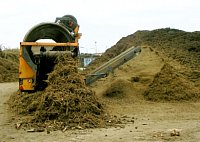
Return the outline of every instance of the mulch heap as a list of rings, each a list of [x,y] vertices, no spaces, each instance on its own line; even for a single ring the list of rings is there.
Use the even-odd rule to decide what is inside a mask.
[[[18,72],[19,66],[18,68],[18,63],[11,61],[7,59],[1,58],[0,56],[0,83],[7,82],[14,82],[18,81],[18,73],[19,71]]]
[[[145,91],[144,96],[147,100],[156,101],[187,101],[189,100],[196,101],[200,99],[200,89],[196,86],[195,86],[194,82],[190,81],[185,75],[178,72],[175,68],[170,65],[166,63],[162,68],[160,72],[156,75],[153,81],[149,86],[149,88]]]
[[[104,96],[110,98],[122,99],[126,97],[128,93],[128,92],[131,88],[132,87],[130,82],[122,79],[118,79],[114,81],[113,81],[103,93]]]
[[[19,67],[18,68],[19,62],[18,58],[19,54],[19,50],[17,49],[12,49],[2,50],[0,46],[0,83],[7,82],[14,82],[18,81],[18,77]]]
[[[162,58],[166,64],[162,69],[155,77],[153,81],[149,86],[144,94],[145,99],[153,101],[187,101],[191,100],[198,101],[200,100],[200,42],[200,31],[190,32],[186,32],[181,30],[168,28],[163,28],[150,31],[138,31],[119,40],[115,45],[110,48],[106,50],[106,52],[92,62],[87,66],[86,73],[91,73],[94,69],[113,58],[132,46],[142,46],[151,47],[151,50],[158,54]],[[175,69],[175,67],[171,61],[178,63],[186,68],[183,70]],[[107,96],[113,94],[114,91],[116,94],[120,92],[113,87],[111,87],[112,89],[108,90]]]
[[[110,122],[109,117],[104,108],[105,108],[97,99],[94,92],[85,85],[84,79],[78,72],[77,68],[76,63],[72,57],[67,55],[63,55],[58,57],[57,62],[58,62],[55,66],[53,71],[49,74],[48,81],[48,87],[43,91],[30,94],[26,94],[12,95],[10,99],[10,105],[12,109],[16,112],[19,119],[18,122],[22,123],[22,127],[23,126],[30,128],[34,127],[38,128],[50,128],[56,130],[76,129],[76,128],[80,129],[100,127],[111,125],[111,120]]]

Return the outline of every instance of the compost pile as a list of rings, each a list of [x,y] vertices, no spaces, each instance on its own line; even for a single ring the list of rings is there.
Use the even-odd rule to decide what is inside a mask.
[[[130,82],[122,79],[118,79],[118,80],[113,81],[103,93],[104,96],[110,98],[114,98],[121,99],[125,97],[126,97],[127,93],[130,89],[132,86],[131,87]]]
[[[160,57],[164,60],[165,64],[159,73],[155,77],[153,81],[149,86],[144,95],[146,99],[156,101],[187,101],[189,100],[196,101],[200,100],[200,32],[185,32],[180,30],[167,28],[165,29],[155,30],[151,32],[146,36],[144,38],[146,44],[152,47],[155,52],[157,52]],[[177,68],[178,65],[182,68]]]
[[[2,50],[0,47],[0,82],[10,82],[17,81],[18,79],[18,66],[19,62],[18,60],[19,50]]]
[[[200,89],[194,86],[194,83],[186,78],[185,76],[180,73],[174,68],[170,65],[169,64],[165,64],[162,68],[160,72],[156,75],[153,81],[149,86],[145,93],[145,98],[152,101],[180,101],[191,100],[195,101],[200,99]]]
[[[129,48],[133,46],[140,46],[142,44],[142,40],[144,36],[149,32],[146,31],[139,31],[134,34],[130,35],[126,37],[121,38],[115,45],[110,48],[106,50],[104,54],[101,55],[103,56],[98,57],[92,62],[91,62],[87,68],[86,67],[85,73],[89,73],[96,69],[96,67],[98,67],[104,63],[115,57]]]
[[[186,32],[181,30],[168,28],[163,28],[150,31],[138,31],[135,33],[119,40],[116,45],[113,46],[109,49],[100,57],[93,61],[88,67],[87,72],[90,72],[94,69],[118,55],[127,49],[133,46],[142,46],[150,48],[152,52],[156,53],[163,61],[164,65],[158,74],[154,76],[153,80],[148,86],[145,90],[145,93],[141,95],[143,95],[145,99],[153,101],[181,101],[196,100],[200,100],[200,32],[197,31],[193,32]],[[135,68],[130,66],[127,72],[127,76],[133,72]],[[176,67],[180,66],[180,68]]]
[[[49,74],[48,81],[48,87],[44,91],[38,92],[31,94],[23,94],[10,96],[12,101],[11,106],[16,111],[19,116],[21,122],[23,122],[23,126],[30,127],[41,127],[45,128],[50,127],[55,130],[61,129],[62,130],[80,128],[82,129],[87,128],[104,127],[107,125],[108,115],[105,110],[103,106],[96,97],[94,92],[86,87],[83,77],[79,74],[77,68],[76,63],[72,57],[68,55],[62,55],[57,58],[56,64],[53,71]]]

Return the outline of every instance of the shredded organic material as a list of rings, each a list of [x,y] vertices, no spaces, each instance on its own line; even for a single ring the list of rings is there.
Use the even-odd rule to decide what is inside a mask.
[[[85,84],[84,79],[78,72],[77,68],[76,63],[72,57],[62,55],[57,58],[55,67],[53,71],[49,74],[48,81],[48,87],[44,91],[38,92],[31,94],[22,94],[16,95],[11,97],[12,101],[14,98],[14,103],[11,104],[23,120],[24,126],[29,127],[43,127],[45,128],[50,127],[57,130],[58,129],[91,128],[100,127],[104,127],[107,125],[108,115],[105,110],[102,104],[98,100],[95,95],[94,91],[87,88]]]

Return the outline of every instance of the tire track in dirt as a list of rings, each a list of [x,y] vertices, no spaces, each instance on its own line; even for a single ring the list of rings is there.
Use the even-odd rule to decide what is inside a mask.
[[[9,108],[7,104],[7,102],[11,94],[17,90],[17,83],[15,82],[11,83],[0,83],[0,140],[3,141],[9,141],[7,140],[12,139],[11,134],[13,133],[10,133],[10,129],[12,129],[11,124],[10,126],[11,119],[9,113]]]

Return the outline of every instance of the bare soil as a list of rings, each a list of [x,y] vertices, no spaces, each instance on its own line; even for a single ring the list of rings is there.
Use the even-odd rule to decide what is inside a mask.
[[[148,141],[168,141],[195,142],[199,141],[200,137],[200,113],[199,115],[200,107],[200,103],[155,103],[143,101],[136,102],[128,104],[123,103],[121,104],[116,103],[115,105],[111,104],[109,108],[113,113],[118,115],[127,120],[131,120],[123,127],[115,127],[107,129],[102,128],[81,130],[70,130],[65,132],[59,131],[54,131],[49,134],[45,131],[46,132],[41,132],[29,133],[22,129],[18,130],[14,127],[15,125],[12,121],[12,117],[8,110],[8,106],[6,103],[11,93],[17,90],[17,83],[1,83],[0,86],[1,97],[0,102],[0,141],[5,142],[25,141],[34,142],[40,141],[47,142],[55,142],[69,141],[73,142],[78,141],[106,141],[139,141],[143,142]],[[171,129],[181,129],[180,136],[170,136]]]
[[[177,102],[157,102],[147,101],[142,94],[147,90],[149,86],[154,80],[157,73],[159,73],[165,64],[165,61],[153,51],[148,48],[143,48],[142,53],[135,58],[135,59],[128,62],[124,65],[120,67],[112,74],[106,78],[100,80],[90,87],[95,91],[97,96],[101,101],[105,103],[110,114],[115,115],[123,120],[126,124],[108,128],[101,128],[78,130],[69,130],[64,132],[60,131],[52,131],[48,134],[46,130],[43,132],[28,132],[21,128],[22,129],[17,130],[12,120],[14,116],[9,113],[7,101],[13,92],[17,91],[17,83],[4,83],[0,84],[0,125],[0,135],[1,141],[45,141],[43,142],[50,141],[99,141],[139,141],[143,142],[148,141],[168,141],[195,142],[200,140],[200,103],[191,101],[183,102],[185,101]],[[116,95],[107,95],[111,93],[110,88],[116,88],[112,86],[118,85],[121,83],[122,91]],[[180,132],[180,136],[171,136],[172,130],[176,130]],[[181,65],[177,64],[176,68],[183,68]],[[175,65],[176,61],[169,64]]]

